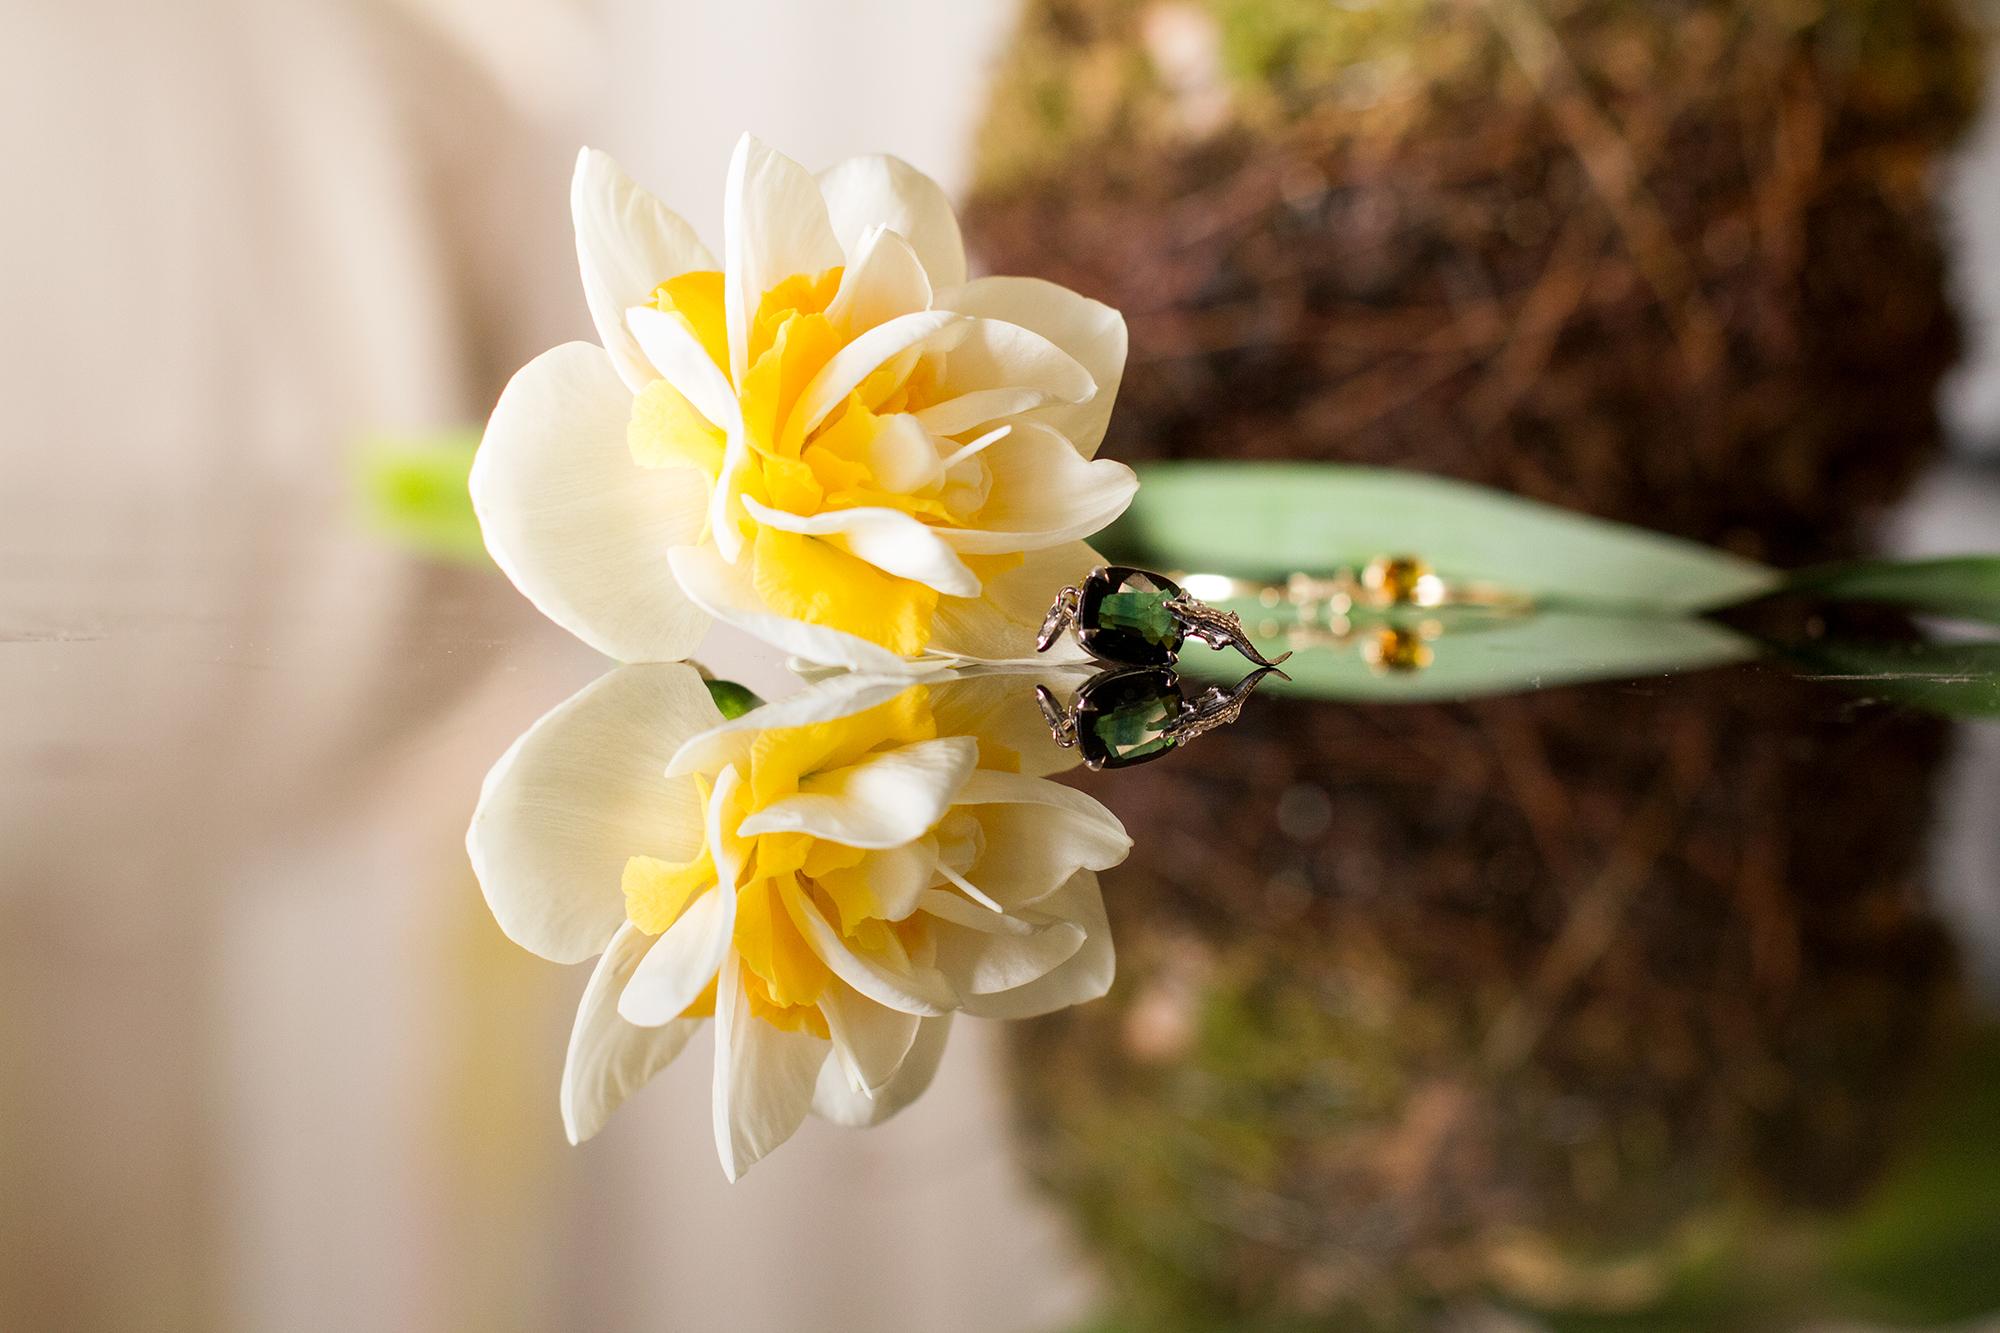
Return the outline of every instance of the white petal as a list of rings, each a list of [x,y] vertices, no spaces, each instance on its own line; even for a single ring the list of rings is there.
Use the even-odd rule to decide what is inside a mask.
[[[643,1027],[655,1027],[676,1021],[717,975],[732,939],[737,897],[734,887],[726,882],[696,898],[673,924],[653,942],[618,998],[617,1012],[626,1022]]]
[[[920,909],[933,918],[932,932],[937,948],[936,965],[958,992],[968,1008],[977,997],[1020,987],[1039,979],[1076,954],[1085,942],[1085,931],[1073,923],[1056,919],[1033,920],[995,913],[952,892],[933,890],[925,894]]]
[[[721,557],[732,564],[741,559],[746,541],[735,520],[741,496],[747,491],[753,473],[752,456],[747,433],[740,427],[728,432],[722,466],[709,495],[708,524],[710,538]]]
[[[560,1096],[562,1119],[570,1142],[578,1145],[596,1134],[613,1110],[678,1055],[701,1020],[682,1020],[651,1028],[634,1027],[617,1016],[616,1001],[652,940],[628,922],[620,928],[598,962],[581,998],[566,1056]]]
[[[624,667],[607,674],[546,715],[513,744],[485,780],[467,835],[467,851],[495,919],[511,940],[544,957],[564,963],[581,961],[600,951],[625,919],[622,878],[625,862],[635,854],[679,861],[695,856],[701,842],[701,810],[693,782],[665,776],[666,760],[687,737],[714,724],[719,715],[696,671],[683,665]]]
[[[1004,386],[970,391],[921,409],[913,414],[926,429],[940,436],[960,435],[995,421],[1025,413],[1049,401],[1047,392],[1028,386]]]
[[[1031,418],[1058,430],[1087,458],[1094,456],[1100,445],[1115,402],[1127,356],[1127,333],[1124,319],[1117,310],[1058,285],[1035,278],[994,276],[972,281],[959,289],[938,292],[934,305],[986,318],[1003,320],[1041,334],[1081,363],[1096,383],[1097,391],[1086,403],[1052,405],[1038,409]]]
[[[981,769],[970,776],[954,800],[954,809],[971,811],[985,830],[985,852],[967,875],[1011,910],[1031,904],[1068,882],[1077,870],[1101,871],[1122,863],[1133,844],[1116,815],[1087,794],[1040,777]]]
[[[1081,762],[1074,749],[1064,750],[1055,744],[1036,700],[1035,686],[1045,684],[1062,699],[1068,699],[1087,675],[1075,670],[1026,672],[973,666],[928,681],[930,704],[940,735],[977,735],[984,746],[1000,746],[1019,757],[1020,772],[1033,776],[1046,776],[1076,767]]]
[[[783,279],[798,274],[814,275],[844,262],[843,250],[832,229],[819,187],[803,167],[746,134],[739,140],[729,168],[724,197],[725,305],[732,382],[741,385],[746,371],[750,324],[764,294]]]
[[[847,254],[853,257],[870,227],[885,226],[908,241],[922,262],[934,287],[953,287],[965,281],[966,259],[959,226],[947,195],[933,180],[905,162],[890,156],[863,156],[842,161],[820,174],[819,183],[834,230]]]
[[[681,546],[670,551],[670,565],[687,597],[709,614],[738,627],[780,651],[811,662],[871,674],[909,673],[909,663],[887,649],[852,634],[774,614],[756,594],[748,568],[726,563],[716,551],[705,547]]]
[[[867,448],[865,461],[881,487],[890,492],[907,495],[925,490],[941,480],[945,469],[937,441],[912,414],[892,413],[878,418],[877,429]]]
[[[854,1089],[839,1064],[830,1060],[821,1070],[813,1101],[813,1112],[830,1122],[860,1129],[878,1124],[911,1103],[930,1086],[942,1058],[951,1026],[951,1015],[922,1019],[916,1038],[891,1082],[873,1097]]]
[[[665,555],[674,545],[695,541],[703,527],[707,485],[701,475],[684,468],[646,469],[634,464],[625,439],[632,400],[601,348],[574,342],[545,353],[516,374],[497,403],[471,471],[470,490],[487,548],[500,568],[543,613],[603,653],[622,661],[672,661],[688,655],[706,632],[708,617],[681,592]]]
[[[904,238],[879,226],[866,231],[858,243],[858,254],[851,250],[838,291],[825,312],[837,328],[844,328],[851,337],[898,316],[931,308],[932,288],[919,257]]]
[[[871,374],[893,358],[906,353],[943,351],[953,358],[978,323],[949,312],[921,311],[899,316],[870,329],[838,350],[803,388],[789,420],[792,428],[805,432],[813,430]]]
[[[949,471],[957,468],[1009,436],[1015,428],[1010,424],[1002,424],[951,451],[948,455],[940,460],[941,469]]]
[[[935,839],[924,837],[898,847],[870,851],[853,870],[862,877],[879,906],[882,920],[901,921],[915,910],[921,894],[937,881],[939,860]]]
[[[1002,936],[1025,940],[1038,934],[1038,925],[972,900],[950,889],[930,889],[920,896],[919,909],[938,920],[963,927],[982,935]]]
[[[746,817],[738,828],[743,837],[794,831],[856,848],[885,848],[901,845],[922,836],[944,813],[978,760],[977,738],[961,736],[922,741],[873,755],[851,766],[810,775],[800,782],[800,794],[775,801]]]
[[[778,510],[745,495],[742,502],[746,510],[758,523],[780,530],[823,537],[833,545],[891,575],[920,582],[948,596],[971,597],[979,594],[981,582],[940,533],[905,512],[882,507],[862,507],[828,510],[808,517]]]
[[[829,1027],[838,1066],[846,1073],[850,1085],[872,1095],[884,1089],[897,1072],[915,1040],[922,1018],[880,1005],[837,980],[827,987],[818,1005]]]
[[[1108,991],[1115,975],[1115,952],[1097,879],[1091,872],[1080,872],[1068,885],[1030,909],[1030,916],[1066,922],[1084,933],[1084,943],[1070,958],[1038,979],[1009,991],[964,996],[965,1011],[983,1017],[1008,1019],[1032,1017],[1100,997]]]
[[[933,883],[922,887],[942,887],[935,882],[943,878],[963,889],[960,877],[983,855],[985,832],[974,812],[978,807],[959,808],[955,806],[923,842],[936,845],[936,872],[933,876]],[[982,754],[986,752],[986,739],[981,736]]]
[[[1022,664],[1045,668],[1087,660],[1071,636],[1066,635],[1046,653],[1038,653],[1034,643],[1049,607],[1064,586],[1078,583],[1103,560],[1085,543],[1075,542],[1027,553],[1021,565],[983,580],[979,599],[941,599],[935,618],[929,652],[973,662]]]
[[[814,1089],[830,1049],[828,1042],[806,1032],[788,1032],[752,1016],[742,985],[737,957],[729,954],[718,986],[713,1111],[717,1150],[728,1180],[735,1181],[752,1165],[793,1135],[812,1104]]]
[[[1049,340],[1025,328],[999,320],[974,319],[960,328],[959,339],[945,356],[943,374],[936,387],[936,401],[916,414],[929,430],[941,435],[956,435],[1000,418],[1055,403],[1072,404],[1088,401],[1097,390],[1093,379],[1083,365]]]
[[[811,725],[860,712],[884,702],[913,687],[910,677],[902,674],[884,676],[843,673],[828,678],[692,737],[676,752],[667,767],[668,776],[715,772],[747,758],[758,734],[768,730]]]
[[[727,886],[732,890],[741,886],[744,872],[753,849],[752,845],[737,829],[728,827],[726,816],[733,814],[732,802],[743,780],[741,770],[733,766],[716,774],[705,814],[705,840],[716,867],[719,886]],[[734,906],[732,901],[729,911],[733,921]]]
[[[1046,426],[1020,423],[984,452],[992,483],[988,497],[969,529],[938,529],[938,536],[958,550],[971,553],[1006,553],[1044,548],[1088,537],[1124,513],[1139,485],[1133,469],[1113,460],[1084,460],[1064,437]]]
[[[907,971],[897,969],[871,956],[860,954],[849,948],[835,926],[824,916],[815,903],[788,902],[792,917],[813,950],[839,979],[872,1001],[906,1013],[928,1017],[947,1013],[957,1006],[959,998],[937,969],[913,961]]]
[[[810,725],[861,712],[914,687],[908,675],[877,676],[843,673],[825,679],[693,737],[677,751],[667,767],[668,776],[717,771],[748,756],[758,734],[766,730]]]
[[[571,203],[581,275],[588,307],[602,343],[623,381],[635,392],[655,376],[625,325],[625,310],[648,303],[659,284],[688,271],[718,267],[689,224],[631,181],[608,155],[586,147],[579,155],[572,185]]]
[[[642,306],[626,311],[627,326],[652,367],[715,426],[727,432],[741,431],[740,403],[728,379],[682,321],[659,310]]]

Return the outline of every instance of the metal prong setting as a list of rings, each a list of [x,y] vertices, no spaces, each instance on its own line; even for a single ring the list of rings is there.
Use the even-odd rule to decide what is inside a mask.
[[[1073,585],[1062,589],[1052,605],[1038,634],[1036,642],[1038,652],[1046,652],[1064,632],[1075,625],[1081,598],[1081,589]]]
[[[1064,749],[1074,748],[1078,743],[1076,716],[1073,707],[1066,707],[1046,685],[1038,684],[1036,688],[1036,698],[1045,721],[1057,746]]]
[[[1246,658],[1262,668],[1274,668],[1291,656],[1289,650],[1274,660],[1268,659],[1257,649],[1244,629],[1239,614],[1207,606],[1184,592],[1165,603],[1167,608],[1186,630],[1188,636],[1198,638],[1213,648],[1233,647]]]

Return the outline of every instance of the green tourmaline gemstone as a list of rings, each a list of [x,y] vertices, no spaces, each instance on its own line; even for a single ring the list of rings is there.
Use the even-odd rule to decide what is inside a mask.
[[[1086,761],[1096,768],[1116,768],[1144,762],[1171,751],[1178,743],[1168,732],[1183,710],[1183,697],[1173,672],[1160,669],[1137,669],[1100,675],[1079,689],[1077,727],[1079,745]]]
[[[1106,595],[1100,603],[1098,610],[1098,626],[1105,629],[1129,631],[1138,635],[1151,645],[1164,647],[1170,644],[1179,632],[1178,623],[1165,606],[1171,594],[1155,591],[1147,592],[1127,591]]]
[[[1128,567],[1112,566],[1093,572],[1083,586],[1077,616],[1078,636],[1085,649],[1101,659],[1138,665],[1155,666],[1173,662],[1185,633],[1167,604],[1181,592],[1178,586],[1161,576]]]

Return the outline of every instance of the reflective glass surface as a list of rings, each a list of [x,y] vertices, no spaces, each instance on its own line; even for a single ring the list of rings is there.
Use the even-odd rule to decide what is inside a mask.
[[[865,1132],[812,1125],[735,1187],[715,1173],[704,1055],[683,1058],[581,1150],[565,1145],[555,1095],[580,974],[540,963],[499,936],[458,845],[484,772],[518,734],[605,666],[542,622],[488,569],[427,563],[351,527],[330,503],[320,524],[221,534],[178,523],[123,543],[53,508],[9,528],[4,596],[5,1006],[14,1091],[0,1148],[36,1238],[5,1261],[70,1256],[23,1290],[121,1312],[245,1307],[279,1309],[325,1254],[375,1266],[459,1311],[523,1301],[543,1326],[656,1309],[757,1322],[803,1291],[849,1292],[821,1237],[864,1249],[952,1229],[1007,1257],[1013,1277],[941,1251],[913,1281],[948,1313],[1024,1295],[1002,1326],[1046,1328],[1771,1328],[1845,1319],[1917,1327],[2000,1308],[1987,1257],[2000,1242],[2000,1048],[1991,1025],[2000,951],[1995,892],[1996,686],[1990,647],[1965,626],[1783,598],[1719,618],[1419,611],[1302,628],[1243,622],[1286,666],[1155,763],[1063,774],[1124,822],[1131,854],[1100,877],[1118,971],[1105,997],[1023,1022],[962,1022],[933,1089],[895,1121]],[[1053,743],[1034,686],[1050,685],[1059,722],[1092,670],[1002,676],[975,713],[1022,754]],[[725,635],[704,646],[704,665],[777,701],[799,686],[776,654]],[[1190,640],[1180,658],[1182,697],[1233,686],[1248,664]],[[750,1291],[740,1253],[757,1236],[794,1271],[788,1285]],[[897,1326],[910,1301],[874,1295],[826,1327]],[[563,1283],[584,1271],[613,1285],[572,1302]],[[148,1260],[106,1279],[107,1242]],[[674,1255],[633,1288],[655,1246]]]

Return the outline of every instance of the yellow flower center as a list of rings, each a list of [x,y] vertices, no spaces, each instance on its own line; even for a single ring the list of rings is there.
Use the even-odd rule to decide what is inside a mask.
[[[818,1004],[832,974],[808,944],[801,923],[804,912],[817,910],[836,926],[851,948],[902,969],[922,942],[921,929],[907,920],[889,921],[862,868],[866,851],[799,833],[769,833],[746,839],[733,940],[753,1013],[780,1027],[828,1035]],[[873,754],[936,737],[927,688],[918,685],[882,704],[852,715],[806,726],[766,730],[757,736],[728,809],[720,811],[722,828],[734,829],[752,812],[797,793],[811,775],[852,766]],[[676,864],[647,856],[630,857],[622,876],[628,918],[640,929],[655,936],[670,928],[696,899],[718,886],[714,849],[705,844],[691,861]],[[713,1013],[713,986],[682,1015],[704,1017]],[[704,809],[714,797],[710,783],[697,778]]]
[[[915,429],[907,415],[934,401],[936,363],[913,350],[888,360],[810,430],[796,409],[802,391],[855,332],[828,314],[844,270],[836,267],[816,275],[794,275],[765,292],[750,328],[747,371],[736,388],[752,462],[742,493],[766,506],[802,516],[858,507],[890,507],[931,525],[961,525],[985,502],[984,469],[930,469],[920,476],[902,476],[910,452],[890,448],[890,433]],[[857,635],[906,657],[921,653],[928,642],[940,594],[923,583],[889,574],[821,537],[777,530],[740,518],[758,594],[778,614]],[[717,483],[722,471],[726,437],[663,378],[638,393],[627,433],[631,453],[643,467],[693,467]],[[686,273],[658,286],[652,304],[683,321],[717,366],[728,372],[722,272],[707,270]],[[1018,562],[1018,557],[966,557],[977,573],[996,572]]]

